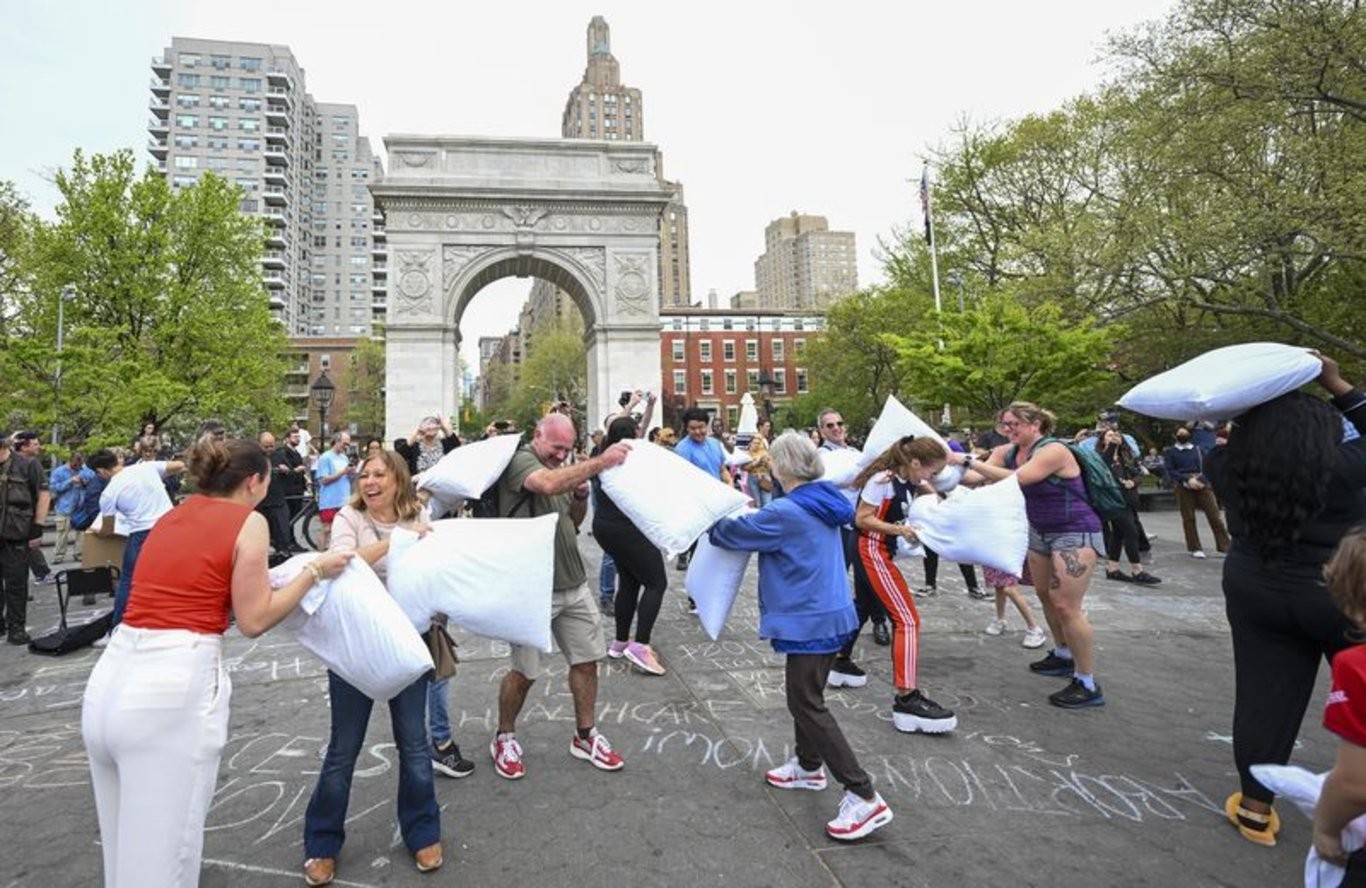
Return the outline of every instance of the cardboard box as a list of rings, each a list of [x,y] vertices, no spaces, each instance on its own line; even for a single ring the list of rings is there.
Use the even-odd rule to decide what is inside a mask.
[[[119,535],[101,537],[90,531],[85,531],[82,541],[82,568],[109,566],[121,569],[126,537]]]

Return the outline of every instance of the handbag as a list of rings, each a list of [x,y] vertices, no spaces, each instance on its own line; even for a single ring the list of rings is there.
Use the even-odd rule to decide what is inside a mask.
[[[458,658],[455,652],[455,643],[443,625],[433,623],[423,635],[424,641],[432,658],[433,666],[431,677],[432,682],[448,679],[456,675]]]

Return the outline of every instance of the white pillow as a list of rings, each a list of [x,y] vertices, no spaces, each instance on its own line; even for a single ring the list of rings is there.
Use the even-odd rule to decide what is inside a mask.
[[[966,467],[961,465],[945,465],[943,469],[930,479],[931,486],[938,492],[947,494],[957,488],[966,474]]]
[[[1207,352],[1131,388],[1118,402],[1120,406],[1148,416],[1182,421],[1227,419],[1296,389],[1318,377],[1322,371],[1322,362],[1305,348],[1264,342],[1227,346]]]
[[[746,465],[754,460],[747,449],[738,447],[726,455],[725,464],[731,467],[738,467]]]
[[[528,519],[451,519],[433,522],[431,533],[419,539],[414,532],[402,529],[393,531],[388,558],[389,589],[413,626],[425,628],[435,614],[446,614],[452,622],[475,634],[551,651],[550,619],[554,561],[554,535],[558,514],[548,514]]]
[[[1019,576],[1027,553],[1028,529],[1024,498],[1017,479],[1013,476],[1005,480],[975,489],[959,487],[945,501],[933,496],[919,496],[910,505],[907,523],[917,526],[920,541],[945,559],[959,563],[989,566]]]
[[[883,409],[864,444],[863,452],[859,462],[860,469],[870,464],[898,440],[908,435],[932,438],[948,449],[945,441],[932,427],[903,405],[895,396],[889,395]]]
[[[685,582],[686,592],[696,605],[700,624],[714,641],[720,636],[736,598],[750,559],[752,552],[728,549],[711,545],[707,535],[703,533],[690,560]]]
[[[829,482],[840,488],[845,488],[854,480],[861,470],[860,464],[861,454],[857,449],[847,447],[835,450],[819,449],[818,453],[824,467],[824,473],[821,480]]]
[[[282,623],[298,642],[339,676],[373,700],[388,701],[434,666],[424,641],[367,563],[355,556],[339,576],[316,585]],[[297,576],[316,555],[309,553],[294,557],[270,571],[272,587],[277,588]]]
[[[621,465],[605,470],[600,476],[602,489],[643,534],[670,557],[685,551],[715,522],[745,508],[749,501],[748,497],[665,448],[636,439],[626,439],[625,443],[633,450]]]
[[[416,477],[417,490],[426,490],[442,508],[442,512],[457,509],[463,500],[479,498],[494,484],[506,469],[520,444],[520,435],[501,435],[455,448],[444,456],[436,465]]]
[[[1327,774],[1315,774],[1299,766],[1256,764],[1250,767],[1253,777],[1276,794],[1293,802],[1305,816],[1312,820]],[[1311,842],[1305,863],[1305,887],[1341,885],[1345,874],[1345,869],[1320,858]],[[1341,832],[1341,845],[1348,854],[1366,845],[1366,814],[1353,819]]]

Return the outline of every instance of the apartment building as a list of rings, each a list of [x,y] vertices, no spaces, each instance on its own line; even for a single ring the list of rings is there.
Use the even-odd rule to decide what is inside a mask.
[[[756,296],[753,303],[759,308],[798,311],[825,311],[832,303],[857,291],[857,256],[854,232],[830,231],[826,217],[793,212],[788,216],[773,220],[765,229],[765,252],[755,262]]]

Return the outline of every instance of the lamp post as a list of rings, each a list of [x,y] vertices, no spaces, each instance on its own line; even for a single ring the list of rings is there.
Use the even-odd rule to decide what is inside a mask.
[[[56,368],[54,380],[54,413],[51,442],[53,447],[58,446],[60,434],[59,430],[60,418],[60,398],[62,371],[62,358],[64,343],[64,306],[66,302],[74,300],[76,295],[76,289],[73,285],[67,284],[60,289],[58,303],[58,320],[56,344]]]
[[[964,280],[962,274],[956,269],[950,269],[946,275],[946,281],[951,285],[956,287],[958,292],[958,307],[960,314],[964,311]]]
[[[325,442],[328,437],[327,414],[335,393],[335,386],[328,376],[327,370],[323,369],[318,377],[309,387],[310,398],[313,404],[317,407],[320,419],[320,437]]]
[[[757,381],[763,394],[764,416],[771,424],[774,420],[772,399],[773,391],[776,382],[768,369],[762,369]]]

